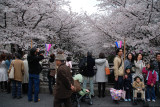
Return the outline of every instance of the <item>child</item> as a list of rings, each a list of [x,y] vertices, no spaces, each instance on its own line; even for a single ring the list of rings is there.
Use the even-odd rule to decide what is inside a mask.
[[[138,75],[133,83],[133,88],[135,88],[134,97],[134,103],[137,104],[136,99],[137,101],[137,93],[141,93],[141,97],[144,102],[145,97],[144,99],[144,93],[143,88],[144,90],[145,86],[143,82],[141,82],[141,80],[139,76]]]
[[[148,103],[150,101],[150,97],[151,97],[153,102],[155,102],[155,93],[154,86],[156,82],[157,75],[155,71],[153,69],[153,65],[149,64],[147,64],[146,67],[144,67],[142,71],[145,75],[146,74],[147,88],[147,98],[146,96]]]
[[[131,101],[131,96],[132,84],[131,86],[132,81],[132,77],[131,72],[130,74],[131,68],[129,67],[127,67],[125,71],[126,75],[125,73],[124,82],[124,89],[126,92],[126,97],[125,101]]]

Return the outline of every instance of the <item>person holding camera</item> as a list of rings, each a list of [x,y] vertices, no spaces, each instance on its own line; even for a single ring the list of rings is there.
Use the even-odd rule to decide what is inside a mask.
[[[28,101],[32,101],[33,100],[32,98],[33,84],[34,86],[34,102],[37,102],[41,100],[39,98],[38,100],[39,86],[39,81],[40,83],[39,78],[39,73],[41,72],[42,68],[39,62],[40,61],[43,59],[44,59],[43,53],[39,51],[40,50],[36,48],[32,48],[30,51],[30,53],[27,58],[28,62],[29,70],[29,78],[28,93]]]

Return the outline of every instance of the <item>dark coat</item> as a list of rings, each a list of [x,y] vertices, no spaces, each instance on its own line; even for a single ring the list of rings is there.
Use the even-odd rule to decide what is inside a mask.
[[[132,84],[132,75],[130,74],[128,74],[128,78],[126,79],[124,79],[124,90],[131,89],[132,87],[131,82]]]
[[[160,64],[159,66],[158,61],[154,61],[153,63],[154,69],[158,74],[158,78],[157,76],[158,80],[159,81],[160,81],[159,76],[160,78]]]
[[[55,90],[54,89],[55,93],[54,91],[55,97],[57,99],[63,99],[71,97],[72,92],[71,88],[71,84],[74,85],[74,83],[70,70],[71,69],[64,64],[66,63],[64,63],[60,65],[57,70],[57,76]]]
[[[39,60],[40,62],[43,58],[44,60],[44,56],[40,55],[38,56],[34,55],[30,55],[27,57],[29,69],[29,74],[35,74],[39,75],[40,71],[41,73],[42,68],[40,64],[39,65]]]
[[[82,75],[88,77],[93,77],[95,74],[93,67],[95,66],[95,59],[91,58],[93,57],[88,56],[87,59],[87,65],[83,70]]]

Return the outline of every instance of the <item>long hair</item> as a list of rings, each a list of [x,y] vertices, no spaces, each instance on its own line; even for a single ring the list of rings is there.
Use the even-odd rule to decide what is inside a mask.
[[[129,54],[133,55],[132,56],[131,62],[134,62],[134,55],[131,53],[128,53],[126,57],[129,61],[128,55],[129,57]]]
[[[143,60],[143,55],[140,53],[139,53],[137,54],[136,55],[136,60],[135,58],[136,62],[138,57],[140,54],[142,55],[142,59],[140,60]]]

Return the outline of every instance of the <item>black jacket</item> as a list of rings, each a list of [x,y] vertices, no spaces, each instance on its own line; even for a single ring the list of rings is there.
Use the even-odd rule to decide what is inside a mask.
[[[40,55],[38,56],[32,55],[30,55],[27,57],[29,69],[29,74],[37,74],[37,75],[41,72],[42,68],[40,64],[39,65],[39,60],[40,62],[43,58],[44,60],[44,56]]]
[[[83,70],[81,74],[84,76],[89,77],[93,77],[95,73],[94,74],[94,69],[93,68],[95,65],[95,59],[91,58],[93,57],[88,56],[87,59],[87,64],[85,68]]]
[[[132,84],[132,75],[130,74],[128,74],[128,78],[126,79],[124,79],[124,90],[131,89],[132,87],[131,82]]]

